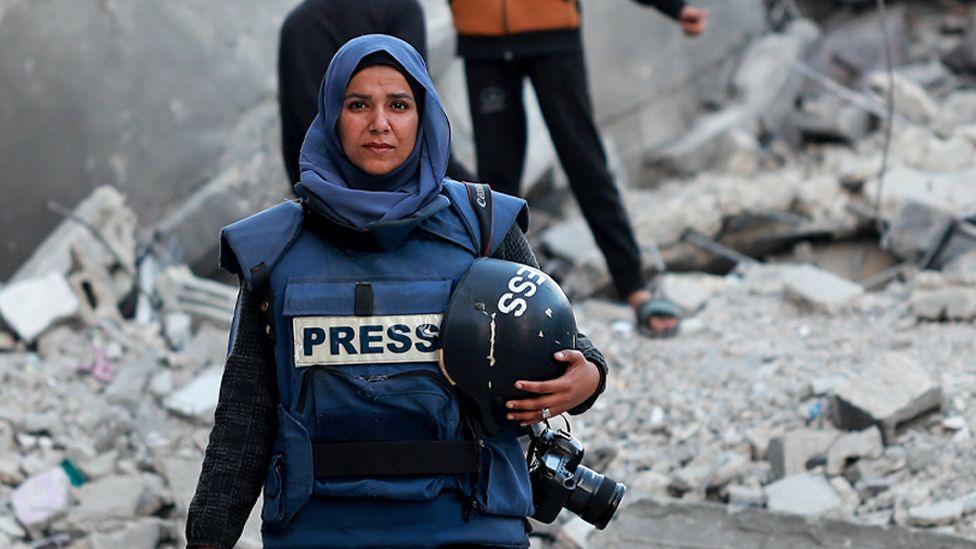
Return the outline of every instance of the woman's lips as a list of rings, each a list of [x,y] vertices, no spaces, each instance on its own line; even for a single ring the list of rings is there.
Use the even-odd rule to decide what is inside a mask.
[[[392,151],[396,148],[392,145],[381,143],[370,143],[363,146],[375,153],[384,153]]]

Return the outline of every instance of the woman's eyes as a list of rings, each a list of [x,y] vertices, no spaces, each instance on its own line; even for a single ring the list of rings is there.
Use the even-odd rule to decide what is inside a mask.
[[[363,100],[354,100],[347,103],[346,108],[353,111],[366,109],[368,106]],[[411,107],[409,102],[397,100],[390,104],[391,108],[398,111],[408,111]]]

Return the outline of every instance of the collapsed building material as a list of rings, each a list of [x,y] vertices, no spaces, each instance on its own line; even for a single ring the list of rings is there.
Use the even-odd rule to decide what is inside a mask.
[[[849,281],[822,269],[807,265],[800,265],[789,270],[784,282],[784,290],[787,297],[797,302],[815,309],[827,312],[835,312],[863,294],[863,288],[858,284]]]
[[[45,472],[34,475],[19,485],[13,494],[11,500],[16,518],[33,536],[37,536],[43,529],[53,521],[61,517],[67,512],[69,501],[70,480],[65,472],[59,467]]]
[[[183,417],[205,420],[212,417],[212,413],[216,408],[223,367],[211,367],[201,373],[189,383],[170,395],[164,402],[167,409]]]
[[[180,311],[220,325],[228,325],[232,319],[238,292],[234,287],[194,275],[186,265],[168,267],[159,277],[156,287],[163,304],[165,311]]]
[[[825,514],[843,507],[843,502],[828,480],[822,475],[804,473],[787,477],[769,485],[765,489],[768,499],[767,506],[770,510],[806,516],[816,516]]]
[[[969,274],[952,275],[926,271],[920,274],[913,282],[914,288],[909,303],[913,315],[920,320],[937,321],[947,320],[954,321],[967,321],[976,319],[976,276]]]
[[[879,426],[886,444],[891,444],[895,437],[897,427],[905,422],[942,405],[943,394],[941,386],[932,379],[926,371],[916,364],[905,354],[892,352],[872,359],[862,365],[846,382],[836,389],[832,404],[833,422],[839,429],[860,430],[875,425]]]
[[[22,340],[32,342],[56,321],[74,316],[79,312],[80,303],[62,273],[51,272],[45,275],[34,278],[24,279],[6,286],[0,292],[0,315]]]
[[[850,461],[862,458],[878,459],[883,455],[884,448],[880,430],[876,427],[871,427],[863,431],[845,434],[841,436],[831,445],[827,454],[827,474],[832,475],[838,475],[842,473]]]
[[[68,276],[72,266],[71,246],[80,246],[89,260],[106,268],[109,272],[118,273],[117,294],[121,295],[130,289],[135,270],[135,239],[136,217],[133,211],[126,206],[124,196],[110,186],[99,186],[71,212],[55,206],[66,218],[34,252],[31,256],[14,274],[10,281],[19,281],[55,272]]]
[[[766,452],[766,458],[772,465],[772,475],[775,480],[790,476],[804,473],[809,469],[808,465],[813,459],[823,461],[832,445],[840,435],[838,431],[824,430],[801,429],[792,431],[772,439]]]

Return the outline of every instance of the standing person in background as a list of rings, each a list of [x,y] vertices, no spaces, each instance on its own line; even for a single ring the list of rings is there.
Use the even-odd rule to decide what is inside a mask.
[[[646,288],[637,243],[607,162],[594,119],[586,76],[581,33],[581,14],[577,0],[452,0],[451,7],[458,36],[458,53],[464,60],[476,149],[479,180],[502,192],[518,196],[526,149],[526,126],[521,84],[526,76],[531,80],[558,155],[584,215],[607,262],[617,291],[635,310],[639,330],[657,338],[676,334],[680,317],[675,303],[653,296]],[[684,4],[684,0],[634,0],[641,4],[650,5],[679,21],[685,35],[696,36],[705,31],[708,11]]]
[[[340,47],[351,39],[368,34],[384,34],[398,37],[413,46],[426,61],[426,27],[423,9],[417,0],[304,0],[286,18],[281,29],[278,65],[279,103],[282,128],[282,154],[290,185],[300,181],[299,164],[300,150],[307,131],[318,111],[316,101],[327,66]],[[475,176],[451,156],[447,175],[456,180],[473,181]]]

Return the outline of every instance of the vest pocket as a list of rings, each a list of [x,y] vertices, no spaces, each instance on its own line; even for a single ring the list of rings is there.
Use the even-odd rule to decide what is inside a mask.
[[[479,498],[486,514],[523,517],[531,516],[534,511],[526,458],[518,439],[513,436],[485,439],[486,465],[483,469],[482,478],[479,483]]]
[[[299,408],[310,421],[316,451],[327,452],[329,443],[345,443],[460,440],[462,436],[458,407],[445,382],[436,371],[418,368],[381,374],[351,371],[347,368],[315,367],[307,372],[303,384],[306,403],[299,398]],[[421,476],[379,475],[368,477],[326,476],[315,478],[315,494],[342,497],[378,497],[402,500],[430,500],[455,482],[453,475],[425,475]]]
[[[271,460],[264,488],[264,505],[262,509],[262,520],[265,526],[273,528],[285,525],[304,505],[311,495],[312,475],[312,457],[311,446],[307,432],[303,425],[280,404],[278,410],[279,427],[275,443],[275,452]]]

